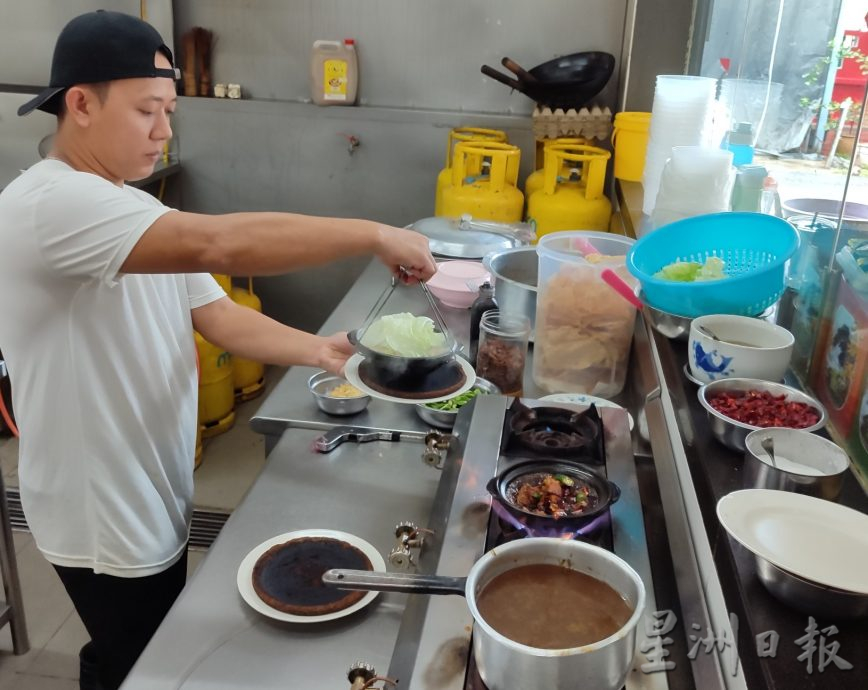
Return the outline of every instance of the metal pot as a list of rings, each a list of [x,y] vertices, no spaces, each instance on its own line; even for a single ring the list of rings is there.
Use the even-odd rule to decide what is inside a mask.
[[[386,385],[395,385],[395,381],[419,381],[441,367],[454,361],[456,352],[460,346],[450,335],[446,335],[446,348],[443,353],[437,355],[422,357],[408,357],[386,354],[372,349],[361,343],[361,335],[356,331],[350,331],[347,335],[348,339],[358,353],[363,355],[369,367],[370,375],[376,377],[377,381]]]
[[[323,575],[323,583],[341,588],[428,594],[464,594],[474,620],[473,649],[480,676],[490,690],[573,690],[577,685],[598,690],[617,690],[621,688],[631,667],[635,651],[637,628],[645,607],[645,589],[641,578],[625,561],[602,548],[579,541],[544,538],[534,538],[512,542],[489,551],[474,564],[467,578],[420,575],[373,573],[368,571],[330,570]],[[589,645],[566,649],[538,649],[514,642],[492,629],[480,614],[477,605],[478,596],[496,576],[516,567],[535,564],[547,564],[564,566],[589,575],[605,582],[619,593],[633,608],[633,614],[621,629],[607,638]]]
[[[494,278],[495,296],[499,309],[503,312],[520,314],[528,317],[531,327],[530,341],[534,341],[537,293],[538,269],[538,259],[535,247],[521,247],[489,253],[482,261]]]

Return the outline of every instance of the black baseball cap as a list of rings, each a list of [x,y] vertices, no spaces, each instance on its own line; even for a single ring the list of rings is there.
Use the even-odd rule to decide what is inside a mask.
[[[146,22],[134,16],[114,11],[100,10],[81,15],[71,20],[63,29],[57,39],[52,61],[49,87],[18,109],[18,116],[26,115],[36,109],[52,114],[58,114],[63,92],[73,85],[98,83],[127,78],[166,77],[176,80],[180,78],[179,71],[175,68],[172,54],[155,28]],[[153,64],[156,51],[163,52],[173,69],[158,68]]]

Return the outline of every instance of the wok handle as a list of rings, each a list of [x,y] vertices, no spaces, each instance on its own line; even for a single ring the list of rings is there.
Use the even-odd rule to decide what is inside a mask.
[[[508,57],[504,57],[501,62],[501,64],[515,74],[521,81],[532,84],[538,83],[538,79],[515,62]]]
[[[487,65],[483,65],[481,68],[481,72],[499,82],[524,93],[523,87],[522,83],[515,79],[509,77],[494,69]]]
[[[465,594],[466,578],[404,573],[389,573],[344,569],[332,569],[325,572],[321,578],[325,586],[341,589],[369,591],[384,591],[421,594]]]

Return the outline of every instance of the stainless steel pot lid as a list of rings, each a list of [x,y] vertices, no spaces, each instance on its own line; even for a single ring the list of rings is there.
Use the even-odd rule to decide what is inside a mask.
[[[461,218],[431,217],[419,220],[406,227],[428,237],[431,252],[440,257],[462,259],[481,259],[490,252],[517,247],[525,243],[514,234],[515,226],[485,221],[478,221]]]

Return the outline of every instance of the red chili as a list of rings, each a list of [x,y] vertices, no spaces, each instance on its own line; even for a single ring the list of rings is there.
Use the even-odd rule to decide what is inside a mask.
[[[730,418],[743,423],[762,428],[773,427],[781,427],[801,429],[812,426],[819,421],[820,415],[817,409],[805,403],[788,401],[785,395],[775,396],[766,391],[750,390],[746,391],[724,391],[709,398],[708,402],[714,409]]]

